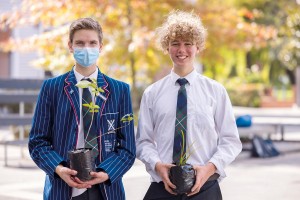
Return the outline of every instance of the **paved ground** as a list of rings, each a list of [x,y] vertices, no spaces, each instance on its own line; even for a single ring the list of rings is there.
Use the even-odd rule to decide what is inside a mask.
[[[249,158],[249,152],[242,152],[238,157],[227,169],[228,177],[220,183],[223,194],[224,200],[279,200],[283,199],[288,200],[299,200],[300,194],[300,142],[296,143],[284,143],[276,143],[278,149],[285,153],[277,157],[265,159],[253,158]],[[3,156],[3,146],[0,144],[0,200],[41,200],[44,180],[44,175],[42,171],[35,167],[34,163],[29,158],[26,147],[22,149],[15,147],[9,147],[10,158],[8,163],[10,167],[4,167]],[[138,159],[134,165],[124,178],[125,189],[128,200],[141,200],[149,185],[149,176],[145,171],[144,166]],[[19,156],[23,154],[23,158]]]
[[[265,159],[255,158],[250,158],[249,152],[245,151],[241,153],[238,157],[226,170],[228,177],[220,183],[224,200],[300,200],[300,142],[276,142],[277,147],[282,154],[277,157]],[[3,145],[0,145],[0,200],[42,200],[42,195],[44,180],[44,173],[36,167],[29,157],[27,148],[13,147],[9,147],[8,151],[10,155],[9,162],[9,167],[4,167],[4,153]],[[129,172],[125,175],[124,180],[126,195],[128,200],[141,200],[147,189],[150,183],[148,174],[146,172],[143,164],[137,160]],[[294,126],[286,128],[286,132],[285,139],[290,140],[296,140],[300,141],[300,131],[299,127]],[[278,109],[274,110],[264,110],[264,112],[270,112],[271,115],[280,115],[285,114],[300,116],[300,111],[294,109],[282,110]],[[252,110],[250,114],[256,114],[262,110]]]

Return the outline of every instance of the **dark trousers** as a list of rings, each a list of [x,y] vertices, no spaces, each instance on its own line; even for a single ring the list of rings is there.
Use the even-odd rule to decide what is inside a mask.
[[[214,180],[215,181],[208,181],[201,187],[200,192],[194,195],[189,197],[185,194],[181,195],[175,195],[171,194],[165,190],[163,182],[155,183],[156,182],[151,183],[151,184],[144,198],[144,200],[222,200],[222,196],[218,181]]]
[[[93,185],[92,188],[89,188],[83,193],[82,194],[75,197],[72,197],[72,200],[104,200],[104,199],[101,194],[100,190],[99,185]]]

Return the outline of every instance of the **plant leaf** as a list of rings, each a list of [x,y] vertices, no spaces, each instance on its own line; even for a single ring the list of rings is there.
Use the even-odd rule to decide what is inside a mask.
[[[125,122],[129,122],[133,120],[134,118],[133,119],[133,114],[127,114],[123,116],[120,121],[124,123]]]
[[[105,91],[100,87],[98,87],[97,91],[98,89],[98,93],[99,92],[103,93]]]
[[[79,87],[80,88],[88,88],[90,84],[90,82],[86,80],[82,80],[78,82],[75,86]]]
[[[90,104],[82,104],[82,106],[90,108]]]
[[[96,90],[97,88],[97,84],[95,83],[90,83],[89,86]]]
[[[97,84],[97,80],[95,78],[91,78],[92,83]]]
[[[184,153],[185,142],[184,133],[181,129],[181,133],[180,131],[182,140],[181,149],[180,156],[179,165],[181,166],[186,164],[186,160],[185,157],[186,153]]]
[[[99,109],[100,107],[97,105],[93,104],[92,106],[91,104],[91,108],[95,109]]]

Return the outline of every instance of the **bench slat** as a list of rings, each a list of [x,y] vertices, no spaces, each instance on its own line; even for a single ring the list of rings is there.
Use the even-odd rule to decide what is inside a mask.
[[[10,114],[5,116],[0,116],[0,126],[4,126],[17,125],[31,125],[32,123],[33,114],[27,114],[23,116],[16,115]]]
[[[28,89],[35,90],[39,90],[41,87],[44,80],[42,79],[0,79],[0,88],[3,89],[21,89],[25,90]]]
[[[38,95],[39,94],[1,94],[0,92],[0,103],[4,103],[8,104],[24,102],[27,103],[32,103],[37,101]]]

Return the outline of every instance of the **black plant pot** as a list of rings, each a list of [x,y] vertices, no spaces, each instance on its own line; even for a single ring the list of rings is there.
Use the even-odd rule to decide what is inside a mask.
[[[94,162],[92,158],[91,151],[91,149],[82,148],[80,149],[76,149],[68,152],[68,155],[70,163],[70,168],[77,171],[78,172],[76,176],[77,177],[81,180],[84,181],[91,180],[92,178],[92,176],[90,174],[91,171],[94,171]]]
[[[170,172],[170,179],[172,183],[176,186],[176,189],[172,190],[178,194],[182,194],[191,192],[191,189],[195,183],[195,172],[192,165],[188,164],[181,166],[175,166],[171,167]]]

